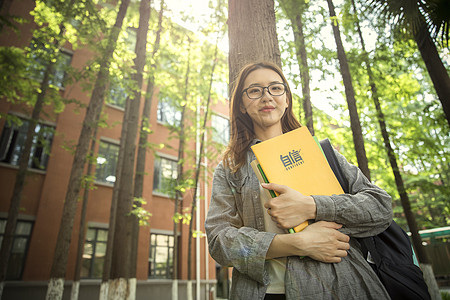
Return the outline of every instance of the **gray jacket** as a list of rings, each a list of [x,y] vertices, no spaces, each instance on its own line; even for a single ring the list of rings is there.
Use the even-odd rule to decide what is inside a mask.
[[[211,255],[220,265],[233,267],[231,299],[263,299],[269,279],[265,255],[276,233],[264,232],[264,212],[260,201],[259,182],[250,165],[251,161],[256,158],[250,149],[247,156],[247,164],[233,174],[221,162],[215,171],[213,183],[211,202],[205,225]],[[296,256],[288,257],[285,276],[286,300],[306,299],[390,299],[382,284],[362,255],[359,244],[355,239],[351,239],[348,254],[340,263],[323,263],[307,257],[301,259]],[[392,219],[391,198],[385,191],[370,183],[357,167],[349,163],[342,155],[335,151],[340,165],[349,182],[350,194],[327,196],[314,196],[317,208],[317,216],[315,221],[332,221],[344,225],[340,231],[352,237],[364,237],[378,234],[387,228]]]

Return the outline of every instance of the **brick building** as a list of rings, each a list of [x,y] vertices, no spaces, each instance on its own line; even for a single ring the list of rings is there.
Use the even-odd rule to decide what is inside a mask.
[[[43,145],[37,142],[33,146],[13,247],[9,262],[7,279],[2,299],[43,299],[50,273],[73,157],[66,147],[77,143],[86,110],[73,103],[67,105],[62,112],[55,113],[52,107],[45,107],[35,131],[50,146],[46,152]],[[143,207],[152,214],[148,225],[140,228],[138,249],[137,278],[138,282],[137,299],[150,294],[155,298],[166,299],[170,298],[174,242],[173,229],[174,199],[168,188],[176,177],[177,167],[178,140],[170,138],[172,126],[177,126],[179,112],[163,99],[159,99],[157,90],[153,95],[150,122],[153,133],[149,135],[148,141],[156,145],[163,144],[167,146],[147,154],[145,181],[143,195],[147,203]],[[108,100],[103,109],[109,126],[98,129],[95,150],[97,157],[94,189],[89,192],[88,205],[86,218],[87,222],[81,273],[80,299],[97,299],[105,252],[111,202],[123,115],[123,95],[110,87]],[[8,123],[3,116],[0,119],[0,238],[3,235],[17,171],[18,159],[23,145],[32,108],[0,99],[0,116],[6,114],[15,116],[22,120],[22,124]],[[200,299],[211,298],[216,282],[216,271],[226,277],[228,273],[218,268],[208,254],[205,238],[193,239],[192,263],[194,296],[200,286]],[[0,33],[0,46],[26,47],[30,44],[35,26],[29,13],[34,7],[34,1],[13,1],[9,14],[23,17],[31,22],[19,26],[19,35],[8,29]],[[207,133],[208,140],[222,147],[228,139],[228,102],[224,99],[213,105],[210,125],[213,129]],[[203,164],[207,166],[204,176],[208,180],[200,182],[200,195],[194,229],[204,232],[204,221],[209,201],[213,168],[217,162],[205,160]],[[184,299],[186,291],[188,243],[188,225],[179,224],[179,257],[180,299]],[[75,263],[82,200],[79,202],[70,247],[66,276],[64,299],[69,299],[71,281],[74,277]],[[87,105],[90,98],[81,85],[63,86],[64,73],[57,65],[54,84],[60,87],[60,92],[63,97],[73,98]],[[77,69],[85,65],[92,55],[87,49],[80,48],[73,50],[70,44],[66,44],[61,52],[63,64],[68,64]],[[191,208],[192,196],[188,190],[183,200],[183,208]],[[195,152],[198,146],[198,140],[194,139],[188,142],[187,148]]]

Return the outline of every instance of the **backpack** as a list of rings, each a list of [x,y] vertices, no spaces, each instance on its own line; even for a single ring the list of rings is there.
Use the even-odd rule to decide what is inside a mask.
[[[414,264],[413,255],[413,251],[410,240],[406,233],[399,225],[392,221],[391,225],[384,231],[378,235],[362,238],[357,238],[360,244],[364,257],[375,272],[393,300],[399,299],[431,299],[421,270],[418,266]],[[330,166],[342,187],[345,193],[349,193],[349,184],[340,167],[333,149],[329,140],[326,139],[319,142]]]

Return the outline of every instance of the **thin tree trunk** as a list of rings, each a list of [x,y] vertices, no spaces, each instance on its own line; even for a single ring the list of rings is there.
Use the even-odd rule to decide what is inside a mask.
[[[234,82],[238,73],[242,67],[249,63],[257,61],[269,61],[274,63],[281,67],[281,58],[276,31],[276,24],[274,6],[274,0],[229,0],[228,7],[229,59],[229,81],[231,86]]]
[[[334,6],[332,0],[327,0],[334,37],[336,42],[338,58],[343,79],[349,112],[352,131],[358,166],[366,177],[370,180],[370,171],[368,166],[368,162],[365,149],[363,136],[356,104],[355,95],[350,71],[346,55],[343,47]]]
[[[302,15],[305,10],[305,3],[303,0],[300,4],[287,1],[280,1],[281,4],[286,14],[291,21],[296,51],[297,60],[299,64],[303,99],[302,104],[304,113],[305,123],[312,135],[314,135],[313,115],[311,102],[310,85],[310,78],[308,62],[305,39],[303,28],[303,19]],[[295,8],[290,5],[294,4]]]
[[[177,185],[181,185],[184,178],[183,173],[185,137],[184,121],[185,119],[186,110],[188,94],[189,79],[190,67],[190,61],[191,41],[189,36],[187,36],[189,45],[188,50],[188,56],[187,67],[185,75],[185,88],[184,92],[183,97],[185,103],[182,108],[179,132],[178,164],[177,167]],[[178,299],[178,267],[179,269],[178,260],[179,253],[178,230],[178,220],[174,220],[174,255],[173,259],[174,267],[173,280],[174,278],[172,293],[172,300]],[[180,190],[177,189],[176,192],[174,212],[175,217],[179,212],[182,206],[183,196]],[[189,297],[189,291],[188,294]]]
[[[150,67],[149,76],[147,83],[147,88],[145,96],[144,105],[142,116],[139,143],[139,148],[138,148],[134,188],[134,198],[142,198],[143,192],[147,146],[147,141],[148,133],[147,128],[149,128],[150,122],[149,123],[151,104],[153,94],[155,77],[156,63],[156,56],[160,46],[160,38],[162,30],[162,24],[164,8],[164,0],[162,0],[160,4],[160,9],[158,23],[158,27],[151,57],[154,60]],[[132,235],[132,245],[131,268],[132,275],[136,273],[137,253],[139,234],[139,221],[136,217],[133,222]],[[135,205],[139,205],[136,201]]]
[[[114,26],[111,30],[106,48],[100,64],[99,73],[97,77],[90,101],[83,124],[74,158],[67,191],[54,255],[49,284],[46,297],[47,300],[61,299],[63,294],[64,282],[72,231],[77,204],[83,175],[83,171],[89,146],[90,139],[93,131],[99,118],[103,104],[106,84],[109,71],[110,60],[112,57],[125,15],[130,0],[123,0],[120,5],[119,12]]]
[[[191,278],[192,256],[192,245],[193,225],[196,207],[197,205],[197,192],[202,159],[204,150],[205,137],[207,118],[208,120],[209,109],[211,98],[211,94],[213,79],[215,68],[217,64],[218,44],[218,35],[216,42],[214,57],[211,73],[205,111],[202,128],[201,131],[202,131],[200,141],[200,149],[198,155],[198,159],[195,174],[195,180],[193,193],[193,197],[191,209],[191,219],[189,224],[188,247],[188,280],[192,279]]]
[[[99,300],[109,300],[109,290],[110,280],[109,282],[111,271],[114,239],[116,222],[117,208],[119,190],[123,163],[123,148],[125,144],[122,139],[126,134],[126,126],[122,126],[121,132],[121,141],[120,141],[115,178],[111,203],[108,233],[106,250],[102,273],[102,279],[99,296]],[[125,106],[129,105],[129,102],[126,102]],[[125,113],[129,111],[129,109],[125,109]]]
[[[450,127],[450,77],[438,53],[435,43],[431,40],[428,29],[424,22],[421,27],[414,35],[415,40],[431,79],[441,104],[448,123]]]
[[[431,266],[431,262],[425,249],[418,231],[418,228],[415,217],[411,209],[410,201],[407,193],[404,184],[397,162],[396,156],[391,144],[389,135],[387,129],[385,117],[381,107],[378,95],[378,92],[367,51],[358,19],[355,19],[363,53],[363,57],[366,65],[373,99],[375,105],[379,124],[385,147],[389,160],[394,176],[397,188],[408,225],[410,231],[412,235],[413,244],[416,251],[417,256],[420,263]],[[430,294],[433,295],[439,294],[439,290],[431,267],[431,271],[426,267],[428,271],[424,273],[424,277],[427,276],[426,280],[430,290]],[[356,17],[358,15],[356,8],[355,1],[351,0]],[[434,296],[433,299],[437,299]],[[431,278],[429,277],[431,273]]]
[[[135,67],[136,72],[133,76],[133,81],[136,83],[137,89],[132,97],[128,97],[127,102],[131,103],[127,106],[129,113],[125,112],[122,126],[126,126],[126,135],[121,141],[125,143],[123,159],[123,165],[121,169],[121,177],[119,189],[119,200],[117,206],[116,222],[114,238],[114,248],[112,257],[111,278],[116,283],[122,279],[125,284],[125,290],[113,290],[118,287],[123,288],[122,284],[113,284],[111,293],[120,297],[115,299],[135,299],[135,287],[131,286],[130,278],[134,283],[136,278],[136,273],[131,274],[131,241],[133,218],[131,215],[133,200],[133,186],[135,167],[136,145],[137,134],[139,122],[139,114],[143,76],[143,72],[146,56],[147,35],[148,31],[150,12],[150,0],[141,0],[139,12],[140,12],[139,25],[137,32]]]
[[[71,296],[71,300],[77,300],[79,297],[79,292],[81,271],[83,250],[84,243],[86,231],[86,216],[88,201],[90,186],[85,186],[84,190],[82,207],[80,220],[78,240],[74,277],[72,285]],[[93,159],[95,150],[96,143],[97,127],[93,134],[93,139],[91,143],[90,152],[91,159]],[[92,174],[93,163],[89,161],[86,175],[89,176]]]
[[[41,83],[40,88],[41,92],[39,93],[34,107],[32,113],[28,128],[26,139],[19,161],[19,167],[16,176],[13,192],[11,199],[6,226],[1,246],[0,257],[0,300],[2,295],[4,282],[6,278],[9,259],[12,248],[14,238],[14,234],[16,229],[22,196],[23,191],[25,184],[28,167],[28,163],[30,158],[33,141],[35,134],[35,129],[39,120],[40,113],[44,104],[44,100],[49,84],[49,77],[54,69],[54,63],[50,62],[45,70],[44,77]]]
[[[12,195],[8,212],[8,217],[0,251],[0,300],[2,296],[4,283],[6,278],[9,259],[12,248],[18,217],[23,190],[26,183],[26,178],[30,156],[36,129],[44,103],[45,98],[49,85],[50,76],[54,73],[55,62],[51,61],[47,64],[37,97],[32,113],[28,128],[25,144],[19,159],[19,166]],[[60,41],[63,37],[65,30],[64,22],[60,24],[58,37],[54,41],[54,48],[58,49],[60,45]],[[9,9],[12,1],[8,1],[0,6],[0,10],[2,10],[2,15],[9,13]],[[75,0],[71,0],[67,7],[71,7]],[[69,12],[67,9],[64,13],[67,16]]]

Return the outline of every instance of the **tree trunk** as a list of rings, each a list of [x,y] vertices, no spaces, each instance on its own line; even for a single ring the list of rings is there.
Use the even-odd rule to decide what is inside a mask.
[[[438,53],[436,46],[430,37],[428,29],[425,23],[423,23],[421,28],[414,35],[415,40],[433,84],[439,99],[442,105],[445,116],[450,127],[450,77]]]
[[[19,167],[16,176],[13,192],[11,199],[6,226],[1,246],[0,257],[0,300],[2,295],[4,282],[6,278],[9,259],[12,248],[21,202],[23,189],[25,185],[26,178],[33,140],[35,136],[35,129],[39,119],[40,113],[44,104],[44,100],[49,84],[49,77],[54,69],[54,63],[50,62],[45,71],[43,79],[40,86],[40,92],[37,96],[37,100],[33,109],[24,146],[19,161]]]
[[[117,208],[111,271],[111,278],[113,282],[121,281],[122,278],[128,293],[128,299],[135,299],[135,294],[132,294],[133,288],[129,279],[136,278],[136,274],[131,274],[131,239],[133,218],[131,214],[133,201],[133,185],[135,168],[136,144],[137,134],[139,122],[139,114],[143,76],[143,72],[146,56],[147,35],[148,31],[150,12],[150,0],[142,0],[140,4],[140,12],[139,27],[137,31],[135,67],[136,73],[133,74],[133,81],[136,83],[137,89],[132,96],[127,99],[128,104],[125,108],[130,110],[124,112],[124,118],[122,126],[126,126],[126,133],[125,138],[121,138],[121,142],[124,142],[124,150],[121,172],[121,177],[118,197]],[[112,284],[112,294],[117,294],[114,288],[118,287],[123,288],[122,284]]]
[[[360,39],[363,56],[367,69],[372,96],[376,109],[377,117],[385,147],[394,176],[396,185],[407,221],[408,226],[412,236],[413,243],[419,262],[425,265],[426,272],[424,272],[424,277],[429,287],[430,293],[431,295],[436,294],[436,290],[439,295],[439,290],[437,284],[431,265],[431,262],[425,249],[422,243],[422,240],[418,232],[418,228],[415,217],[411,209],[410,201],[407,193],[404,184],[397,162],[395,153],[391,145],[390,138],[388,133],[384,114],[381,107],[378,95],[378,92],[367,51],[366,52],[365,44],[358,19],[356,18],[356,23],[357,29]],[[358,14],[354,0],[351,0],[356,17]]]
[[[109,71],[110,60],[114,51],[116,44],[128,6],[130,0],[122,0],[115,24],[110,33],[108,38],[108,42],[100,64],[99,73],[96,80],[89,105],[87,109],[75,154],[72,167],[61,220],[54,256],[46,300],[61,299],[63,292],[63,286],[67,263],[72,231],[81,184],[86,157],[88,151],[90,139],[93,131],[99,118],[103,104],[106,84]]]
[[[310,85],[310,78],[305,39],[303,28],[303,21],[302,16],[305,10],[305,2],[303,1],[299,4],[284,0],[280,2],[286,14],[291,21],[294,38],[297,60],[299,64],[303,99],[302,103],[304,112],[305,123],[312,135],[314,135],[313,115],[311,102]]]
[[[230,0],[228,4],[229,61],[229,81],[232,86],[241,68],[247,64],[259,61],[267,61],[272,62],[281,67],[281,58],[276,31],[276,24],[274,6],[274,0],[249,0],[245,1],[239,0]]]
[[[145,96],[144,105],[142,116],[138,151],[137,156],[134,189],[134,198],[142,198],[143,192],[145,169],[147,146],[147,141],[149,124],[151,104],[153,94],[155,77],[156,63],[156,56],[160,46],[160,38],[162,30],[162,24],[164,8],[164,0],[162,0],[160,4],[160,9],[158,23],[158,27],[152,53],[153,62],[150,67],[149,76],[147,83],[147,88]],[[131,267],[132,274],[136,274],[137,254],[139,231],[139,221],[136,217],[133,222],[132,235],[132,244]]]
[[[79,296],[80,277],[82,262],[83,249],[85,239],[86,229],[86,216],[88,201],[90,187],[86,185],[84,188],[82,207],[79,228],[78,243],[76,255],[76,260],[75,267],[74,276],[71,293],[71,300],[77,300]],[[93,159],[94,155],[96,142],[97,128],[93,132],[93,139],[91,143],[90,155]],[[89,161],[86,175],[89,176],[93,173],[92,172],[93,163]]]
[[[183,98],[185,103],[182,108],[179,132],[178,164],[177,167],[177,185],[181,185],[184,179],[183,172],[183,166],[185,139],[185,131],[184,126],[188,94],[189,79],[190,67],[190,62],[191,40],[189,36],[187,36],[189,45],[188,50],[188,56],[187,67],[185,75],[185,89],[183,94]],[[174,220],[174,251],[173,258],[174,268],[173,266],[174,271],[173,275],[174,285],[172,289],[172,300],[178,299],[178,267],[179,246],[178,237],[178,220]],[[183,195],[180,190],[177,189],[176,192],[174,212],[175,216],[178,214],[181,209],[183,197]],[[188,278],[190,276],[188,273]]]
[[[340,66],[340,70],[342,75],[345,89],[346,98],[348,106],[352,131],[358,166],[366,177],[370,180],[370,171],[368,166],[368,162],[365,149],[363,136],[356,104],[355,95],[350,71],[346,55],[343,46],[341,38],[334,6],[332,0],[327,0],[330,13],[330,17],[334,36],[336,42],[338,58]]]
[[[19,159],[19,166],[11,199],[6,226],[0,250],[0,300],[2,296],[4,282],[6,278],[9,259],[12,248],[20,207],[23,189],[25,184],[29,161],[33,144],[33,140],[35,136],[35,130],[40,118],[40,114],[44,105],[45,98],[49,85],[50,76],[54,72],[55,62],[50,60],[47,64],[42,81],[40,85],[40,91],[37,96],[36,102],[33,108],[31,117],[24,146]],[[57,50],[60,46],[60,41],[63,37],[65,30],[64,22],[59,26],[59,35],[55,39],[52,46]],[[9,11],[12,1],[7,1],[0,6],[1,13],[7,15]],[[68,9],[62,13],[67,17],[69,13]],[[69,8],[73,4],[73,0],[68,5]]]
[[[200,149],[198,154],[198,158],[195,173],[195,178],[193,196],[191,210],[191,217],[189,225],[188,246],[188,280],[192,279],[191,278],[192,258],[192,246],[193,224],[194,218],[197,205],[197,191],[199,183],[199,178],[201,167],[201,165],[204,149],[206,126],[207,121],[209,112],[209,108],[211,99],[211,94],[214,72],[215,68],[217,64],[218,44],[219,35],[216,41],[213,63],[210,78],[208,91],[207,100],[201,133],[200,144]]]

